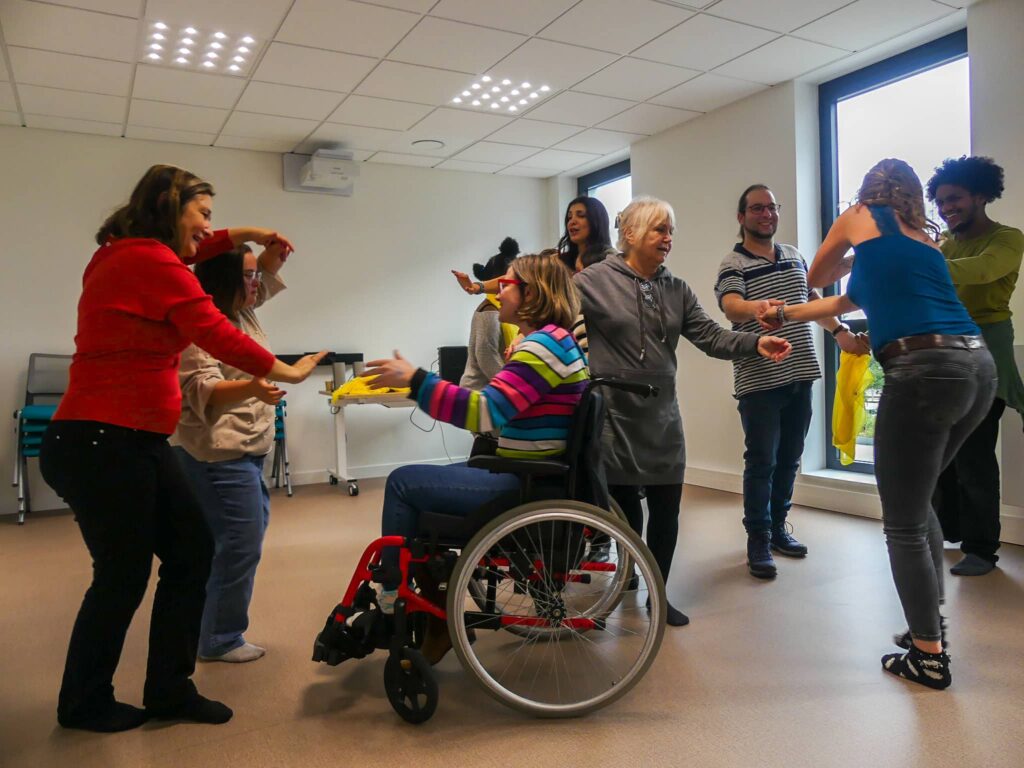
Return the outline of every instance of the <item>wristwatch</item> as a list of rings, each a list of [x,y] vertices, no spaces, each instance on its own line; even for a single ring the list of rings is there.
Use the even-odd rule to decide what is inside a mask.
[[[839,333],[845,331],[849,332],[850,328],[846,324],[840,323],[836,328],[831,331],[832,337],[837,337]]]

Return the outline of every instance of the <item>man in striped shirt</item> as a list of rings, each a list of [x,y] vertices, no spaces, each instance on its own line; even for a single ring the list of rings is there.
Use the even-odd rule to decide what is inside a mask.
[[[790,557],[804,557],[808,550],[788,532],[786,525],[794,484],[811,416],[811,385],[821,375],[808,323],[791,323],[774,332],[791,342],[793,351],[785,361],[776,364],[759,357],[734,361],[735,394],[745,435],[744,504],[743,523],[748,535],[747,554],[749,573],[758,578],[775,578],[777,571],[771,550]],[[762,332],[755,315],[766,304],[797,304],[820,298],[816,292],[807,290],[807,263],[796,248],[773,241],[779,222],[779,205],[769,187],[756,183],[743,192],[736,209],[742,239],[722,261],[715,289],[719,304],[735,331]],[[854,334],[834,317],[820,322],[845,352],[867,352],[866,338]]]

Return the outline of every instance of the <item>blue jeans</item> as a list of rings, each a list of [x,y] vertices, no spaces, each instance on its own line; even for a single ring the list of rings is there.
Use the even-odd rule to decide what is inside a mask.
[[[455,516],[466,517],[483,505],[501,495],[521,489],[519,479],[511,474],[495,474],[485,470],[468,467],[464,464],[447,465],[407,465],[394,470],[387,479],[382,515],[382,536],[397,535],[414,538],[419,532],[418,523],[421,512],[431,512]],[[389,547],[382,554],[382,565],[398,568],[398,549]],[[384,587],[395,588],[397,584],[389,584]]]
[[[783,526],[791,506],[792,493],[811,417],[811,381],[804,381],[743,395],[738,400],[738,408],[745,435],[744,472],[743,479],[744,513],[743,524],[749,534],[759,533]]]
[[[249,624],[248,611],[253,591],[256,568],[260,560],[263,540],[269,521],[269,493],[263,478],[264,456],[248,456],[234,460],[215,462],[198,461],[178,446],[176,451],[199,499],[203,513],[214,537],[215,551],[209,579],[199,641],[199,655],[206,657],[220,656],[245,643],[243,635]]]

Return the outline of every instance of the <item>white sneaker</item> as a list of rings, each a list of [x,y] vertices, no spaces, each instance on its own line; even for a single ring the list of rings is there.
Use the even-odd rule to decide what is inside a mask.
[[[199,658],[204,661],[218,661],[232,663],[243,663],[253,661],[258,659],[265,655],[267,649],[248,643],[244,643],[243,645],[233,649],[224,654],[217,656],[200,656]]]

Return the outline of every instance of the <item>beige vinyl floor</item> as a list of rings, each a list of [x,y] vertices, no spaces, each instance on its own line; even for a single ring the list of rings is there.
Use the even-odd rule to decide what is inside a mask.
[[[104,735],[62,730],[55,723],[55,703],[69,631],[89,577],[89,560],[69,513],[38,513],[22,528],[0,517],[0,765],[75,768],[120,766],[259,767],[373,766],[730,766],[1024,767],[1024,548],[1004,546],[999,570],[977,579],[948,578],[954,687],[940,693],[906,683],[882,673],[878,657],[891,649],[891,634],[905,626],[891,582],[880,522],[808,509],[793,510],[796,533],[812,550],[805,561],[779,559],[780,575],[774,582],[758,582],[746,574],[739,496],[689,487],[684,494],[680,542],[668,590],[674,602],[693,617],[690,627],[670,629],[650,673],[622,700],[588,718],[545,722],[518,715],[490,699],[463,671],[452,653],[438,667],[441,702],[431,722],[417,728],[398,720],[385,699],[382,683],[383,653],[332,668],[310,662],[311,642],[344,588],[359,552],[378,530],[383,481],[365,481],[357,499],[327,485],[298,487],[292,499],[275,491],[271,525],[256,585],[248,639],[269,647],[267,657],[246,665],[201,664],[195,676],[201,692],[231,704],[236,716],[224,726],[150,724],[129,733]],[[115,683],[119,699],[140,704],[152,587],[130,631]],[[949,565],[959,554],[947,551]]]

